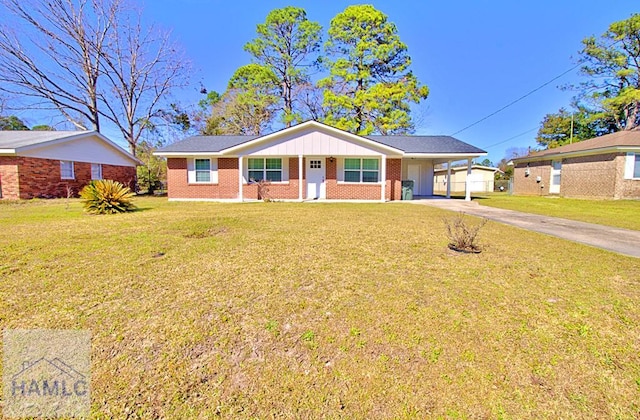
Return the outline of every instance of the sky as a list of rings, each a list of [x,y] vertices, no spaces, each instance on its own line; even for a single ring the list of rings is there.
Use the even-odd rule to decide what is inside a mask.
[[[636,0],[563,0],[507,1],[502,0],[414,1],[389,0],[368,2],[386,14],[396,24],[400,38],[407,45],[412,61],[412,71],[430,90],[429,97],[413,111],[418,135],[450,135],[488,151],[490,160],[496,162],[503,158],[508,148],[536,147],[535,134],[544,116],[569,105],[576,92],[558,88],[581,80],[577,68],[545,86],[540,87],[575,66],[583,37],[603,34],[612,22],[628,18],[632,13],[640,11]],[[332,18],[353,3],[345,1],[261,0],[244,1],[196,0],[146,0],[143,4],[145,20],[171,32],[174,39],[182,45],[193,67],[191,86],[175,94],[181,104],[192,104],[201,99],[200,86],[223,93],[229,79],[237,68],[252,61],[250,55],[243,50],[243,45],[254,38],[256,25],[263,22],[270,10],[291,5],[304,8],[309,19],[319,22],[326,32]],[[503,111],[468,129],[459,131],[539,87],[540,89]]]

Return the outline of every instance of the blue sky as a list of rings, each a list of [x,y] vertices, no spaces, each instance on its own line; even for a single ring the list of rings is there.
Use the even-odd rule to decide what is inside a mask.
[[[400,37],[407,44],[413,61],[412,69],[420,81],[430,87],[430,95],[415,112],[417,134],[451,134],[484,117],[575,66],[583,37],[602,34],[612,22],[627,18],[634,12],[638,12],[636,2],[616,0],[540,0],[527,2],[501,1],[388,1],[370,1],[397,25]],[[193,65],[192,86],[176,94],[178,100],[184,104],[198,102],[200,82],[210,90],[224,91],[229,78],[239,66],[249,63],[251,58],[243,49],[244,44],[255,37],[255,26],[264,20],[270,10],[291,5],[305,8],[309,19],[319,22],[326,30],[332,17],[352,3],[343,1],[294,1],[146,0],[144,7],[145,19],[173,32],[173,36],[184,48]],[[574,92],[561,90],[557,86],[579,82],[578,70],[575,70],[500,113],[475,126],[455,135],[459,139],[488,150],[490,159],[496,162],[502,158],[507,148],[535,146],[535,134],[544,115],[569,104]],[[509,141],[505,140],[526,133]]]

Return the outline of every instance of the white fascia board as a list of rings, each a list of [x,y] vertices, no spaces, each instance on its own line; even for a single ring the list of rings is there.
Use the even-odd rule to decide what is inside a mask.
[[[609,147],[570,152],[564,152],[549,154],[541,156],[525,157],[518,158],[511,160],[514,162],[526,162],[550,160],[555,160],[565,158],[596,155],[609,153],[624,152],[640,152],[640,147],[636,146],[612,146],[614,147]]]
[[[312,127],[317,129],[320,131],[325,131],[337,136],[345,136],[357,142],[376,148],[387,151],[391,154],[400,155],[404,154],[402,150],[373,141],[361,136],[356,135],[330,126],[313,121],[308,121],[298,125],[281,130],[252,140],[224,150],[220,153],[226,154],[233,153],[246,148],[249,148],[257,144],[263,143],[268,143],[269,141],[290,133],[303,130]]]
[[[16,155],[16,150],[14,149],[0,149],[0,155]]]

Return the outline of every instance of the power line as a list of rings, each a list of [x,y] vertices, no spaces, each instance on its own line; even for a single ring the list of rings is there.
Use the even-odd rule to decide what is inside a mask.
[[[507,139],[491,145],[490,146],[486,146],[483,148],[487,149],[500,145],[516,138],[522,136],[531,132],[538,129],[538,127],[535,127],[533,128],[521,133]]]
[[[541,89],[570,72],[583,65],[580,63],[567,70],[536,88],[515,100],[504,106],[496,111],[457,131],[450,135],[453,136],[462,132],[482,122],[506,109],[510,107]]]

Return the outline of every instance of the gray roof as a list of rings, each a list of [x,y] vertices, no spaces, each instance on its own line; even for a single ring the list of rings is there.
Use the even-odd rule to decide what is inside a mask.
[[[426,154],[439,153],[486,153],[485,151],[455,138],[450,136],[433,135],[429,136],[418,136],[396,135],[388,136],[374,135],[364,137],[382,144],[402,150],[406,153],[422,153]]]
[[[21,130],[19,131],[0,131],[0,149],[14,149],[22,147],[35,145],[68,137],[73,136],[90,133],[89,131],[33,131]]]
[[[260,136],[225,135],[224,135],[218,136],[195,136],[189,137],[183,140],[169,145],[159,150],[161,152],[218,152],[242,144],[260,137]]]
[[[372,135],[363,137],[375,142],[401,150],[407,153],[422,153],[426,154],[443,153],[458,153],[465,154],[486,153],[485,151],[450,136],[388,136]],[[162,148],[159,152],[174,152],[179,153],[202,152],[209,152],[216,153],[261,137],[262,136],[254,136],[222,135],[220,136],[196,136],[190,137]]]

